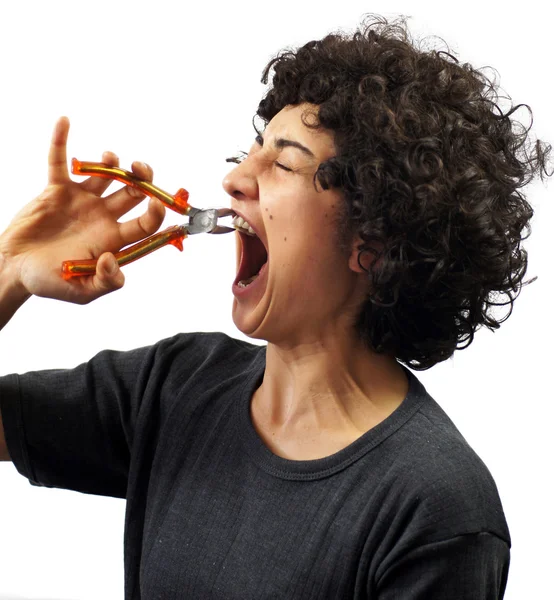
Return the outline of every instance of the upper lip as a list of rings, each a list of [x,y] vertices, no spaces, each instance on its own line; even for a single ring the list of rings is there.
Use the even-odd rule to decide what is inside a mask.
[[[243,213],[240,212],[233,208],[232,210],[234,211],[235,215],[240,217],[250,225],[259,239],[261,240],[265,247],[267,252],[267,244],[264,238],[260,234],[260,230],[257,226],[250,218],[246,218]]]

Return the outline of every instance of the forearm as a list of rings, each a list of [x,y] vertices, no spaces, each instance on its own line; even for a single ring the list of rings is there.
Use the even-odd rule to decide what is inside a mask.
[[[20,282],[14,270],[0,252],[0,329],[2,329],[15,313],[24,303],[30,296],[30,295]]]

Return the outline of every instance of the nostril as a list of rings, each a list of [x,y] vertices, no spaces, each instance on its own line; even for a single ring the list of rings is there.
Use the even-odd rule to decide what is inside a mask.
[[[254,200],[258,198],[258,194],[259,192],[256,178],[247,173],[239,173],[234,170],[223,178],[223,187],[227,194],[238,200]]]

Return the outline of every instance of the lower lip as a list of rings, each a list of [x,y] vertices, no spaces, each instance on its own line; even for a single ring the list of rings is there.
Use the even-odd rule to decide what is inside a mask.
[[[262,267],[259,272],[258,277],[251,283],[245,287],[238,286],[238,282],[233,284],[232,289],[233,294],[238,298],[245,298],[254,293],[259,289],[265,284],[269,261],[267,261]]]

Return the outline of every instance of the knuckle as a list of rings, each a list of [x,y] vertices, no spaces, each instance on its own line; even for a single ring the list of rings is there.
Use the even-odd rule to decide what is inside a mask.
[[[136,198],[142,198],[145,196],[142,191],[132,186],[127,186],[127,192],[132,196]]]
[[[155,221],[147,217],[142,220],[141,227],[142,230],[145,235],[149,235],[151,234],[157,229]]]

